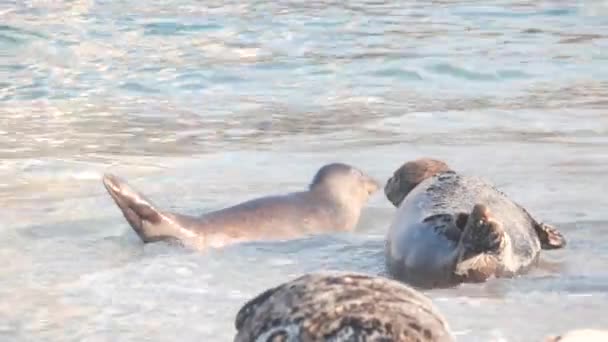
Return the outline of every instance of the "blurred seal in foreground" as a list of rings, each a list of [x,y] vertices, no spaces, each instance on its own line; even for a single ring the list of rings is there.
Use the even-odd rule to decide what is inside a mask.
[[[309,341],[404,341],[453,342],[454,338],[446,321],[426,296],[404,284],[394,280],[359,273],[341,272],[319,272],[305,275],[265,291],[249,301],[241,308],[236,316],[235,324],[237,332],[234,342]]]

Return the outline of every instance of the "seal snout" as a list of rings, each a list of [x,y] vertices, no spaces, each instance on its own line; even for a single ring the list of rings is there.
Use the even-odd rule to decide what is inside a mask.
[[[385,196],[395,207],[398,207],[405,197],[409,191],[403,191],[400,182],[399,176],[395,174],[388,179],[383,188]]]
[[[383,188],[384,192],[387,197],[396,197],[396,195],[400,195],[399,194],[395,192],[399,191],[399,179],[398,175],[394,175],[390,177],[389,177],[385,184]]]
[[[365,180],[365,186],[367,191],[370,196],[381,188],[381,185],[379,181],[370,176],[366,176],[364,182]]]

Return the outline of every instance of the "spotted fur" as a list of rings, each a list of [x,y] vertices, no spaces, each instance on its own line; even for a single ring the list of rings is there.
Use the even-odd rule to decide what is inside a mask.
[[[266,291],[252,299],[241,308],[236,317],[235,324],[237,331],[235,342],[254,341],[259,342],[282,341],[403,341],[449,342],[454,341],[447,323],[428,298],[410,287],[393,280],[356,273],[336,272],[319,272],[305,275]]]

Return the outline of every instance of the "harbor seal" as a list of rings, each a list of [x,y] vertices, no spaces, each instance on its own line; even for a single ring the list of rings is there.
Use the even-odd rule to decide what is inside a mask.
[[[320,168],[306,191],[297,192],[254,199],[197,217],[163,211],[158,208],[141,194],[131,188],[122,180],[111,174],[104,174],[103,184],[125,218],[144,243],[154,242],[162,240],[171,240],[185,246],[200,250],[210,247],[222,247],[233,243],[258,240],[287,239],[312,234],[333,231],[352,231],[358,222],[361,211],[371,195],[381,187],[378,182],[355,167],[340,163],[331,163]]]
[[[260,293],[241,307],[236,316],[235,325],[237,332],[233,342],[310,341],[405,341],[450,342],[455,341],[448,324],[429,298],[405,284],[383,277],[366,275],[361,273],[326,271],[307,274]]]
[[[427,158],[423,158],[403,164],[389,179],[384,188],[386,198],[398,208],[387,235],[385,252],[388,271],[393,276],[415,286],[427,288],[452,286],[465,282],[482,282],[491,277],[507,277],[526,272],[537,261],[541,249],[562,249],[566,244],[565,237],[554,227],[537,221],[523,208],[487,182],[479,178],[462,175],[452,170],[444,162]]]

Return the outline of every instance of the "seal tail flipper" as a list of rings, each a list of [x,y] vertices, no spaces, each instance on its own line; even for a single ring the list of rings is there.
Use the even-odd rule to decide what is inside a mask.
[[[505,233],[500,224],[492,219],[491,213],[485,205],[481,204],[476,204],[469,215],[461,237],[456,268],[456,274],[461,275],[467,275],[472,278],[479,278],[483,280],[493,273],[496,263],[492,260],[495,254],[503,248],[505,241]]]
[[[558,249],[564,248],[567,244],[566,238],[561,234],[558,229],[553,226],[543,223],[537,221],[532,216],[523,206],[519,205],[517,206],[526,213],[532,222],[534,228],[536,232],[541,244],[541,248],[545,250]]]
[[[550,225],[543,223],[537,223],[534,227],[537,234],[541,243],[541,248],[547,250],[556,249],[560,249],[565,247],[567,243],[565,238],[558,229]]]
[[[151,242],[155,240],[148,231],[147,226],[160,224],[163,219],[163,214],[147,199],[129,186],[121,179],[111,174],[104,174],[103,179],[103,183],[106,189],[116,204],[122,212],[125,218],[141,239],[144,242]]]

